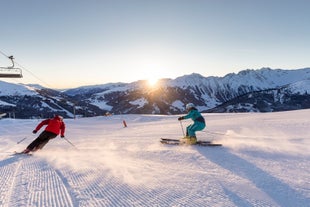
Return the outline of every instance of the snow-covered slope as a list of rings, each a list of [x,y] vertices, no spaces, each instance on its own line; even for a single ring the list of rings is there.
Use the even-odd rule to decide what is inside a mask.
[[[130,207],[159,206],[186,206],[190,207],[213,206],[234,206],[238,207],[259,206],[288,207],[308,207],[310,198],[310,130],[310,110],[273,113],[204,114],[208,128],[197,134],[200,140],[211,140],[222,143],[223,147],[210,148],[195,146],[167,146],[159,143],[159,137],[178,138],[182,136],[181,126],[185,128],[191,121],[183,121],[182,126],[177,120],[177,116],[141,115],[125,115],[65,120],[67,128],[66,136],[76,147],[71,146],[66,140],[59,138],[50,141],[43,150],[31,156],[9,156],[15,150],[20,151],[26,147],[36,136],[31,133],[40,120],[22,120],[4,119],[0,120],[1,129],[0,154],[0,206],[10,207],[25,206],[82,207],[126,206]],[[123,121],[126,121],[128,127],[124,128]]]
[[[70,100],[66,100],[66,96],[65,96],[58,91],[42,87],[42,86],[34,84],[25,85],[23,84],[14,84],[0,81],[0,112],[5,112],[9,117],[26,118],[30,118],[42,116],[47,117],[51,117],[55,113],[69,117],[73,117],[72,109],[74,104]]]
[[[0,96],[12,96],[27,95],[31,96],[33,95],[37,95],[37,93],[33,87],[19,84],[8,83],[3,81],[0,81]]]
[[[64,92],[69,95],[73,96],[81,94],[91,94],[100,92],[104,91],[113,90],[127,90],[129,89],[125,86],[129,85],[125,83],[107,83],[109,84],[95,85],[87,86],[83,86],[76,88],[65,90]]]
[[[310,79],[306,80],[299,81],[289,85],[287,91],[288,89],[291,93],[298,94],[296,93],[302,94],[306,94],[304,93],[310,94]]]

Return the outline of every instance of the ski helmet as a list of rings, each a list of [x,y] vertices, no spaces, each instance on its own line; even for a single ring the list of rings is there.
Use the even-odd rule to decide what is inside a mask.
[[[55,114],[57,115],[54,115],[54,118],[61,120],[63,120],[63,117],[59,115]]]
[[[186,106],[186,110],[190,110],[191,108],[195,107],[193,103],[188,103]]]

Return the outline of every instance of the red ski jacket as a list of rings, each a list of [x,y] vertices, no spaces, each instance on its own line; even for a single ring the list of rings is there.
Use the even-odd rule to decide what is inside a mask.
[[[61,118],[57,116],[56,116],[52,119],[48,119],[44,120],[39,124],[38,125],[35,130],[38,131],[40,130],[43,125],[47,125],[47,128],[46,126],[45,131],[51,132],[58,135],[61,134],[61,136],[64,136],[65,130],[65,125]]]

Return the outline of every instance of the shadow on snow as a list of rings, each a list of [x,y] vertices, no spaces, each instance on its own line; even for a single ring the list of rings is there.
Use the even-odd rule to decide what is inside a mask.
[[[238,176],[242,177],[249,180],[259,189],[267,194],[280,206],[308,206],[309,199],[298,192],[282,181],[259,168],[255,165],[240,157],[232,153],[228,149],[224,148],[209,148],[206,151],[205,148],[198,148],[199,153],[214,163],[231,172]],[[248,206],[248,201],[244,200],[235,193],[228,190],[229,189],[224,189],[228,197],[238,206]]]

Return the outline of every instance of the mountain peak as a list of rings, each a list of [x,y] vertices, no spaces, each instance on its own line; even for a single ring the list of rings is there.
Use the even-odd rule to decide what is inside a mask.
[[[106,112],[119,114],[138,113],[153,114],[174,114],[185,113],[184,108],[185,103],[193,102],[201,112],[217,107],[221,108],[216,112],[239,111],[269,111],[288,110],[306,108],[310,108],[309,82],[310,78],[310,68],[295,70],[285,70],[277,69],[263,68],[257,70],[249,69],[236,73],[230,73],[223,77],[205,77],[198,73],[194,73],[182,76],[175,79],[162,79],[158,87],[150,90],[146,86],[146,81],[137,81],[130,83],[112,83],[89,86],[84,86],[64,91],[56,91],[34,85],[11,84],[0,81],[0,111],[8,113],[15,111],[17,117],[27,118],[41,115],[48,116],[58,113],[66,117],[73,117],[74,113],[84,116],[95,116],[105,114]],[[221,106],[225,103],[229,105]]]

